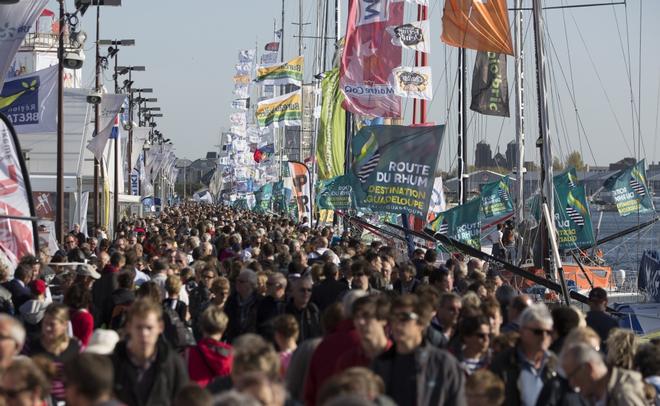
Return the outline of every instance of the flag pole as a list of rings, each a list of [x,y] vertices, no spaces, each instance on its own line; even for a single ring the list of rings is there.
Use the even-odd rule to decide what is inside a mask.
[[[100,164],[99,160],[94,157],[94,183],[93,188],[94,192],[93,207],[93,214],[94,218],[93,223],[95,232],[98,230],[100,221],[99,212],[99,180]],[[100,47],[99,43],[100,37],[100,3],[97,4],[96,25],[96,42],[95,50],[96,54],[95,67],[95,91],[100,93],[100,78],[101,74],[100,53]],[[100,130],[100,115],[99,104],[94,104],[94,136],[97,136]]]
[[[57,201],[56,224],[56,235],[59,243],[63,243],[64,237],[64,170],[63,166],[64,130],[63,108],[64,109],[63,96],[64,54],[64,23],[65,17],[64,0],[58,0],[59,4],[59,22],[58,65],[58,104],[57,145],[57,176],[56,187]]]

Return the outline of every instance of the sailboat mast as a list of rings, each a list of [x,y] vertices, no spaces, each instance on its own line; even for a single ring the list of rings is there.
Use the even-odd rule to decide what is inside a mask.
[[[458,84],[458,111],[459,115],[458,124],[458,188],[459,205],[467,202],[468,188],[467,167],[467,144],[466,140],[467,124],[466,118],[467,114],[467,99],[465,93],[467,78],[466,48],[460,48],[458,53],[459,57],[458,66],[459,71]]]
[[[543,35],[543,21],[541,13],[541,0],[533,0],[533,13],[535,48],[535,55],[537,83],[539,137],[537,144],[541,151],[541,189],[542,203],[546,202],[549,213],[549,217],[553,222],[555,217],[554,211],[553,175],[551,145],[549,134],[549,127],[545,70],[545,62]],[[543,268],[554,276],[556,281],[558,276],[554,271],[551,272],[550,256],[548,239],[553,239],[556,237],[550,234],[551,225],[546,225],[541,235],[543,258]]]
[[[517,155],[517,186],[515,214],[516,222],[519,226],[522,224],[524,215],[524,158],[525,144],[524,109],[524,80],[523,57],[523,23],[522,0],[515,0],[514,27],[515,76],[516,90],[515,118]]]

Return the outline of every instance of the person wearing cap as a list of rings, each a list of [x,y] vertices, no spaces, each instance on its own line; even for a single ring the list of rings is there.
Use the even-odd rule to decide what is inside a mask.
[[[113,353],[116,345],[120,340],[119,335],[115,330],[103,329],[95,329],[89,341],[88,346],[84,350],[85,353],[91,353],[109,356]]]
[[[597,287],[591,290],[589,294],[589,303],[590,309],[587,313],[586,318],[587,325],[596,331],[601,338],[603,344],[603,348],[610,332],[613,328],[618,327],[618,323],[616,319],[606,313],[608,302],[607,293],[603,288]]]

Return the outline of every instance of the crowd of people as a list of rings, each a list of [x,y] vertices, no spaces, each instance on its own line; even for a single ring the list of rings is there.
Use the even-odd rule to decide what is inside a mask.
[[[590,311],[557,304],[549,307],[510,285],[499,271],[478,260],[455,255],[441,262],[435,250],[415,250],[411,257],[380,240],[367,241],[329,227],[312,228],[283,217],[253,213],[225,207],[192,203],[166,209],[158,217],[123,219],[113,240],[100,233],[87,237],[77,226],[66,236],[63,247],[51,257],[45,248],[36,256],[25,256],[15,269],[0,269],[0,405],[160,406],[259,405],[479,405],[660,405],[660,342],[642,342],[632,331],[618,328],[617,320],[607,314],[607,291],[597,287],[589,293]]]

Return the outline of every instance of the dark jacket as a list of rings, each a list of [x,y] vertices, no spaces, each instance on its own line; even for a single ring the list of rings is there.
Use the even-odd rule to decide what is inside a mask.
[[[130,361],[125,342],[118,343],[111,357],[114,368],[114,388],[117,398],[128,406],[169,406],[178,392],[188,381],[188,374],[181,357],[160,338],[157,345],[157,354],[153,364],[154,372],[153,382],[150,389],[144,389],[149,392],[146,401],[142,402],[138,394],[138,371],[136,366]]]
[[[326,279],[313,288],[311,300],[319,309],[321,313],[330,305],[339,300],[343,292],[347,290],[346,284],[338,280],[330,279]]]
[[[276,301],[272,296],[265,296],[258,301],[256,315],[257,333],[267,339],[274,342],[273,319],[277,316],[285,313],[286,301]]]
[[[285,312],[294,316],[298,323],[299,331],[298,343],[311,338],[320,337],[322,333],[320,318],[320,312],[318,308],[315,304],[310,302],[304,309],[298,309],[294,304],[292,299],[286,304]]]
[[[118,269],[111,266],[106,266],[103,271],[100,279],[96,281],[92,287],[92,294],[93,302],[92,311],[95,322],[95,327],[97,328],[104,324],[108,325],[110,321],[109,319],[112,311],[110,298],[112,294],[118,287],[117,281]]]
[[[443,405],[466,405],[465,390],[465,375],[460,365],[454,357],[446,351],[434,347],[425,343],[415,350],[415,356],[417,375],[417,399],[415,405],[420,406]],[[393,388],[401,377],[392,369],[396,355],[396,347],[392,346],[389,350],[382,354],[374,360],[371,367],[373,371],[383,379],[386,388]]]
[[[5,283],[4,286],[11,294],[12,301],[14,309],[17,309],[21,307],[21,305],[32,298],[32,294],[29,288],[14,278],[10,281]]]
[[[518,352],[518,345],[503,351],[494,358],[490,366],[490,370],[500,377],[503,381],[505,385],[505,401],[504,405],[519,405],[521,401],[518,386],[518,380],[520,375],[521,369],[520,365],[522,361],[519,357]],[[554,377],[556,376],[557,360],[556,356],[550,352],[541,373],[542,381],[546,384]]]
[[[397,294],[414,293],[417,288],[421,283],[418,279],[414,278],[411,282],[409,287],[404,291],[402,281],[400,280],[396,280],[393,285],[393,291]]]
[[[557,375],[545,383],[541,391],[537,400],[536,406],[587,406],[590,404],[583,399],[580,395],[571,388],[567,380],[561,376]]]
[[[225,339],[229,342],[241,335],[247,333],[256,333],[256,321],[257,299],[256,291],[246,300],[241,302],[238,294],[234,293],[229,297],[225,305],[224,310],[229,320],[225,335]]]

